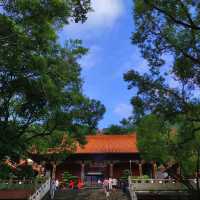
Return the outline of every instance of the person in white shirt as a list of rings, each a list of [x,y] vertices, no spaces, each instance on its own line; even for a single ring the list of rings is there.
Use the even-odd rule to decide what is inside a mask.
[[[112,180],[113,184],[112,184],[114,188],[117,188],[117,179],[115,178],[113,179]]]
[[[56,190],[58,190],[59,186],[59,182],[58,178],[55,182]]]

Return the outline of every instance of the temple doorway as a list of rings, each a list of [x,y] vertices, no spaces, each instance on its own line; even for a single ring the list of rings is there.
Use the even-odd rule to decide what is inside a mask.
[[[104,177],[102,172],[88,172],[87,174],[86,172],[85,180],[86,184],[92,185],[96,185],[98,182],[98,180],[104,181],[103,180]]]

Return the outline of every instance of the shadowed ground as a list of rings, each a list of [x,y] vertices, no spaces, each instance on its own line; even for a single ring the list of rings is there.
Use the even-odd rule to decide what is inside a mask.
[[[106,200],[106,197],[104,192],[103,189],[83,189],[79,191],[77,190],[64,190],[56,192],[54,199],[55,200]],[[110,196],[110,200],[128,200],[128,197],[121,192],[121,190],[114,190],[116,191],[112,191]],[[50,200],[50,198],[46,198],[46,200]]]

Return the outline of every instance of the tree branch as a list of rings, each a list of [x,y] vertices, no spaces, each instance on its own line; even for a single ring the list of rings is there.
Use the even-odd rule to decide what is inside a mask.
[[[47,132],[46,132],[48,128],[47,126],[46,128],[43,132],[39,133],[38,133],[35,131],[34,131],[36,134],[29,137],[24,141],[27,142],[28,142],[33,139],[36,138],[43,136],[47,136],[52,134],[52,132],[56,129],[57,125],[58,124],[55,124],[52,129]]]
[[[190,14],[188,11],[188,9],[182,1],[183,0],[180,0],[180,3],[185,12],[188,19],[192,27],[196,27],[195,23],[194,23]]]
[[[163,14],[169,18],[177,24],[182,25],[183,27],[192,29],[196,30],[200,30],[200,27],[195,25],[196,24],[189,24],[184,22],[180,20],[179,20],[164,10],[160,8],[154,4],[150,3],[150,1],[148,0],[144,0],[145,3],[151,6],[152,6],[152,8],[158,11]]]

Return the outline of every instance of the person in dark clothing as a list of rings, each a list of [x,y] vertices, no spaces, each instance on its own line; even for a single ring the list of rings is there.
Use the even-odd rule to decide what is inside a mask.
[[[123,180],[121,183],[121,186],[123,193],[126,193],[126,189],[125,182]]]
[[[127,181],[122,181],[121,183],[121,187],[124,194],[127,193],[128,183]]]

